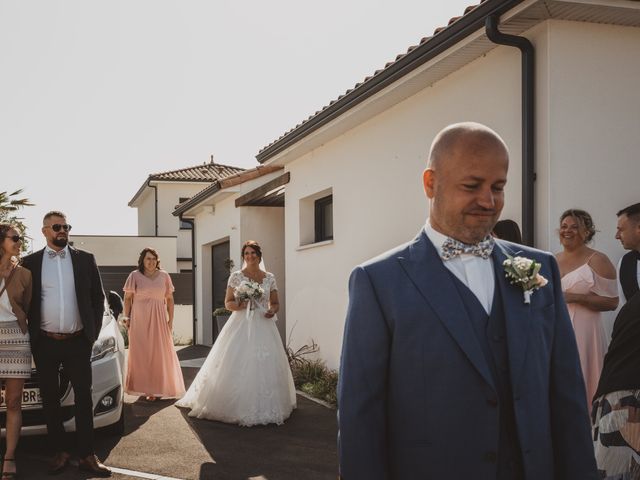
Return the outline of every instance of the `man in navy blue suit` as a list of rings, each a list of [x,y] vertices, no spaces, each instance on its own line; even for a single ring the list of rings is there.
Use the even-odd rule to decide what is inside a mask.
[[[563,298],[558,268],[552,254],[492,238],[490,234],[503,208],[509,153],[502,139],[488,127],[475,123],[449,125],[434,140],[422,181],[431,206],[428,220],[415,239],[355,268],[349,282],[350,297],[345,328],[339,382],[339,448],[341,477],[346,480],[474,479],[479,480],[596,480],[597,476],[585,392],[574,334]],[[515,258],[524,284],[512,283],[506,276],[508,262]]]

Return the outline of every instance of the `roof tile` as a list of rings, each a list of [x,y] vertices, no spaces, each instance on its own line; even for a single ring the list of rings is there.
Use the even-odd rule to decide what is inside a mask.
[[[181,181],[208,182],[222,179],[246,170],[242,168],[214,163],[205,163],[205,164],[174,170],[156,173],[150,175],[148,180]]]

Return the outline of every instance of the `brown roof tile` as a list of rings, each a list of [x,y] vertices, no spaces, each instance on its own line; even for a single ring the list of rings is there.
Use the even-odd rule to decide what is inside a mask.
[[[156,173],[150,175],[148,180],[175,181],[208,182],[222,179],[238,173],[244,171],[245,169],[238,167],[231,166],[214,163],[205,163],[205,164],[174,170]]]

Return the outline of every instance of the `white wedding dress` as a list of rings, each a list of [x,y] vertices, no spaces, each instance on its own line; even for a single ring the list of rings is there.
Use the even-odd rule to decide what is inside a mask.
[[[189,416],[215,420],[247,426],[275,423],[282,424],[296,407],[296,394],[291,372],[283,345],[275,323],[276,317],[266,318],[263,313],[267,310],[270,292],[277,289],[275,277],[268,272],[261,285],[265,293],[259,300],[254,300],[254,310],[234,311],[222,329],[203,365],[183,398],[175,404],[179,407],[190,408]],[[228,286],[234,290],[242,281],[251,281],[240,271],[235,271],[229,277]]]

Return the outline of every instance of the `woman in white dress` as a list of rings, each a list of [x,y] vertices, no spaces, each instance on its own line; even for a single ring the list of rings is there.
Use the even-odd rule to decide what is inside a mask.
[[[248,241],[242,246],[243,269],[230,274],[225,300],[225,307],[233,313],[223,328],[199,372],[184,397],[175,404],[180,407],[190,408],[189,416],[214,420],[246,426],[271,424],[282,424],[296,407],[296,393],[291,372],[283,345],[275,323],[279,306],[276,281],[274,275],[261,269],[262,252],[258,242]],[[238,298],[239,290],[251,285],[262,288],[261,295],[249,300]]]

